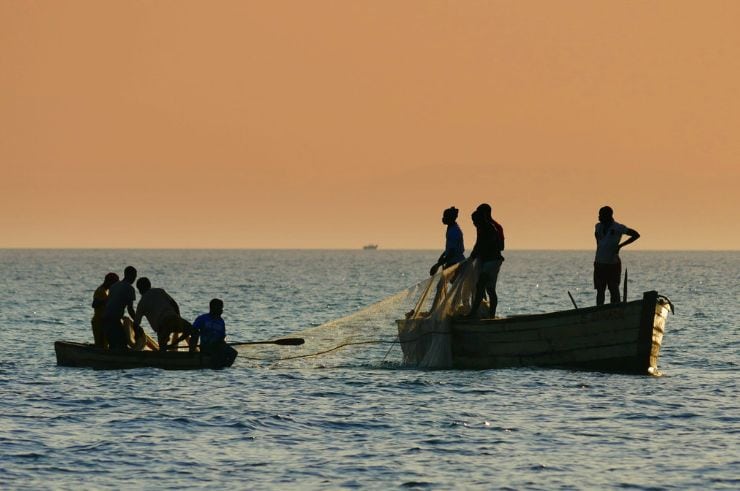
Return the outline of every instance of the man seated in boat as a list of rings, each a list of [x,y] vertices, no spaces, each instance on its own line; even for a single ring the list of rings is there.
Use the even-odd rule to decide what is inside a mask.
[[[150,280],[143,276],[137,281],[136,285],[141,295],[141,299],[138,303],[134,319],[134,331],[140,331],[142,318],[146,318],[152,328],[157,334],[159,349],[163,351],[167,350],[171,334],[173,338],[172,346],[176,346],[180,341],[187,339],[190,351],[194,351],[196,346],[192,335],[194,331],[193,326],[180,316],[180,310],[178,305],[172,297],[162,288],[152,288]]]
[[[198,316],[194,322],[193,327],[195,331],[194,338],[196,342],[200,338],[200,349],[202,353],[215,357],[223,358],[230,361],[224,362],[229,365],[237,355],[237,351],[225,342],[226,331],[225,330],[225,322],[222,317],[224,305],[222,299],[214,298],[209,302],[209,312]]]
[[[605,300],[605,291],[608,287],[610,294],[610,303],[620,303],[619,287],[621,282],[621,261],[619,255],[619,249],[637,240],[641,236],[638,232],[615,221],[613,217],[613,209],[607,205],[599,209],[598,222],[595,226],[595,235],[597,247],[594,265],[594,287],[597,291],[597,305],[603,305]],[[628,239],[620,243],[622,235],[628,235]]]

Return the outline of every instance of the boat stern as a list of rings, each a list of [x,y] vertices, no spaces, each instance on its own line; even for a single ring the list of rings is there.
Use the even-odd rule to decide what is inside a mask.
[[[658,368],[659,355],[665,331],[667,317],[669,312],[673,313],[673,305],[667,297],[659,294],[656,291],[644,292],[643,299],[643,309],[641,319],[639,339],[638,343],[639,349],[639,357],[641,361],[642,367],[646,373],[655,376],[663,375]]]

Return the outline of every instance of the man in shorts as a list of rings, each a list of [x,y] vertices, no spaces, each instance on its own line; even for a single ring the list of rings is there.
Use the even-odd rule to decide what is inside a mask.
[[[190,351],[195,351],[195,341],[192,337],[194,330],[191,324],[180,316],[179,307],[172,297],[162,288],[152,288],[150,280],[143,276],[137,281],[136,285],[142,297],[137,306],[134,318],[134,327],[136,331],[140,330],[142,318],[146,318],[152,328],[157,334],[158,342],[160,351],[166,351],[171,335],[175,335],[171,346],[176,346],[182,339],[187,339]]]
[[[476,290],[471,309],[466,318],[472,319],[477,317],[478,309],[486,293],[488,295],[489,307],[489,318],[495,318],[498,301],[496,288],[499,272],[504,259],[501,253],[504,248],[503,227],[492,219],[490,205],[484,203],[479,206],[471,216],[477,232],[477,237],[475,245],[468,260],[478,259],[481,263],[479,276],[476,286]]]
[[[597,245],[594,266],[594,287],[597,292],[597,305],[603,305],[605,301],[605,292],[608,287],[610,294],[610,303],[620,303],[619,287],[621,282],[621,262],[619,256],[619,249],[637,240],[641,236],[638,232],[614,221],[612,207],[606,206],[599,209],[599,222],[595,226],[595,237]],[[620,243],[622,235],[628,235],[628,239]]]

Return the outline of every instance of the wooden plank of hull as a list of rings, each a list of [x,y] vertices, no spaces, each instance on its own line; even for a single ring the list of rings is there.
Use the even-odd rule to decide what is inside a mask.
[[[642,300],[620,304],[551,313],[512,317],[506,319],[467,321],[453,321],[449,326],[453,368],[481,369],[520,366],[566,366],[600,370],[634,373],[657,373],[657,364],[668,308],[658,301],[657,292],[646,292]],[[439,327],[425,328],[425,319],[398,321],[400,340],[406,361],[418,364],[431,344],[431,337],[446,334],[431,334],[431,330]]]
[[[638,329],[634,327],[629,329],[613,330],[602,332],[583,332],[567,337],[559,337],[547,336],[535,341],[521,341],[511,338],[505,341],[491,341],[484,335],[471,336],[464,332],[453,332],[453,355],[468,356],[535,356],[545,353],[554,353],[614,346],[619,345],[629,345],[633,347],[636,353],[637,345]]]
[[[55,344],[57,364],[61,366],[94,368],[99,369],[157,368],[176,370],[187,370],[207,368],[224,368],[227,366],[219,365],[217,361],[206,355],[186,352],[130,351],[118,352],[100,349],[88,344],[58,341]]]
[[[528,366],[579,367],[605,370],[609,371],[614,370],[630,372],[640,372],[641,370],[634,365],[638,362],[636,343],[558,351],[544,352],[536,354],[500,356],[469,356],[453,354],[453,368],[472,368],[477,369]]]

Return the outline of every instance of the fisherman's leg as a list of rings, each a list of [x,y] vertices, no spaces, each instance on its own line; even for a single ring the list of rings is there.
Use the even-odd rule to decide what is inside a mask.
[[[230,346],[223,340],[220,344],[219,352],[219,356],[221,364],[225,366],[231,366],[233,363],[238,353],[234,348]]]
[[[496,308],[497,310],[498,299],[496,290],[497,280],[501,265],[501,261],[492,261],[492,263],[489,267],[487,273],[489,276],[487,290],[489,301],[489,313],[491,318],[495,318]]]
[[[120,319],[108,319],[104,325],[111,350],[122,350],[126,349],[126,341]]]
[[[238,354],[237,350],[230,346],[225,343],[224,344],[224,356],[226,360],[226,364],[230,366],[234,361]]]
[[[597,306],[601,306],[604,305],[605,299],[605,288],[601,289],[597,289],[596,304]]]
[[[469,314],[465,317],[472,318],[476,318],[478,310],[483,299],[485,292],[486,288],[487,276],[485,273],[481,273],[478,282],[476,286],[476,290]]]
[[[157,335],[157,340],[159,347],[159,351],[167,351],[170,339],[170,332],[168,328],[164,326],[160,326]]]
[[[621,280],[621,264],[617,263],[618,264],[612,265],[608,281],[608,287],[610,294],[610,303],[620,303],[620,293],[619,289]]]
[[[605,301],[605,294],[607,283],[604,277],[601,264],[594,263],[594,273],[593,277],[594,281],[594,287],[597,291],[596,300],[596,305],[599,306],[603,305]]]
[[[489,302],[489,314],[490,318],[495,318],[496,311],[497,307],[498,299],[495,287],[495,285],[492,287],[488,286],[487,290]]]
[[[182,334],[180,336],[177,341],[178,344],[181,340],[186,340],[190,352],[194,352],[196,349],[198,338],[192,325],[186,320],[181,318],[179,322],[180,326],[179,328]]]
[[[614,304],[616,303],[620,303],[621,300],[620,295],[619,287],[619,283],[617,282],[614,283],[610,282],[608,286],[610,294],[610,303]]]
[[[95,347],[100,348],[104,348],[103,335],[103,328],[101,319],[93,319],[91,322],[94,341]]]

